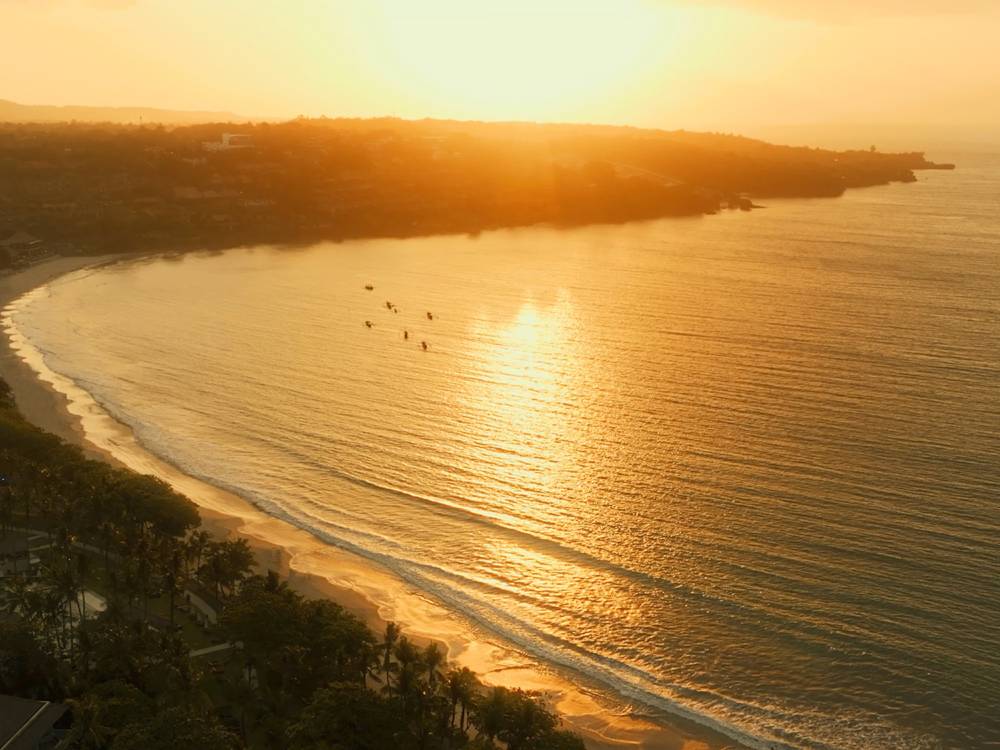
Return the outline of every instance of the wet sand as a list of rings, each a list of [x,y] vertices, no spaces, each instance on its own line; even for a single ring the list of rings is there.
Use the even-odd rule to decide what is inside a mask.
[[[39,353],[13,329],[0,336],[0,375],[11,387],[19,410],[34,424],[80,446],[91,457],[162,478],[200,505],[203,527],[217,538],[240,536],[249,541],[261,569],[272,569],[287,577],[291,586],[305,596],[330,598],[365,621],[378,634],[387,620],[396,620],[415,641],[439,641],[447,650],[449,660],[476,671],[487,683],[542,691],[563,717],[565,726],[582,734],[592,749],[629,748],[648,750],[712,750],[737,746],[731,740],[702,727],[679,720],[667,726],[608,708],[593,696],[593,688],[575,685],[572,676],[557,674],[512,650],[494,642],[483,632],[372,562],[324,543],[284,520],[267,515],[238,496],[187,475],[146,451],[137,441],[129,428],[112,419],[84,390],[47,368]],[[56,258],[17,272],[0,275],[0,308],[58,277],[85,268],[123,259],[119,256]]]

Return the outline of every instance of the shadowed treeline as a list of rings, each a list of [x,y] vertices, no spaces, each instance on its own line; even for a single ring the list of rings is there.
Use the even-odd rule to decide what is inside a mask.
[[[0,124],[0,238],[29,234],[57,253],[87,253],[264,243],[293,243],[342,238],[464,232],[545,222],[566,225],[713,213],[722,208],[751,208],[751,199],[772,196],[835,196],[852,187],[915,179],[911,170],[932,167],[920,154],[882,154],[872,150],[843,152],[776,146],[736,136],[643,130],[618,127],[434,121],[320,119],[256,125],[208,124],[172,128],[82,124]]]

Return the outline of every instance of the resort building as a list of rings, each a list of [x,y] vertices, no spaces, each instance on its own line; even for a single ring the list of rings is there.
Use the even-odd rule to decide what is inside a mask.
[[[0,750],[52,750],[62,738],[68,726],[70,718],[65,705],[51,702],[31,700],[12,696],[0,695]]]
[[[203,150],[208,151],[223,151],[239,149],[253,148],[252,136],[247,134],[223,133],[219,141],[207,141],[202,143]]]

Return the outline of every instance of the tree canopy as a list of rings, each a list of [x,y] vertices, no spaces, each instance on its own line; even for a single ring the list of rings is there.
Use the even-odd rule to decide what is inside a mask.
[[[391,621],[377,637],[366,624],[330,600],[305,598],[272,572],[255,575],[253,554],[245,539],[214,539],[200,529],[196,505],[160,480],[87,459],[80,450],[30,425],[17,413],[5,384],[0,381],[0,540],[14,550],[1,561],[9,574],[0,576],[0,608],[13,616],[0,622],[0,692],[69,703],[74,721],[59,750],[223,750],[241,748],[305,750],[449,750],[465,747],[492,748],[500,741],[510,750],[579,750],[580,738],[559,728],[559,720],[539,697],[522,691],[484,687],[469,669],[450,667],[440,645],[414,643]],[[192,622],[192,605],[182,603],[193,595],[211,600],[219,615],[217,625]],[[191,638],[208,640],[223,658],[198,656]],[[101,611],[90,611],[85,592],[96,588],[107,601]],[[36,562],[29,550],[31,534],[43,534],[48,541]]]

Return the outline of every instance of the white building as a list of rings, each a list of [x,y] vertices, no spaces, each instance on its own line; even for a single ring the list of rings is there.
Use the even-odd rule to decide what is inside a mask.
[[[227,133],[223,133],[219,141],[209,141],[201,143],[204,151],[222,151],[251,148],[253,147],[252,136],[248,134]]]

